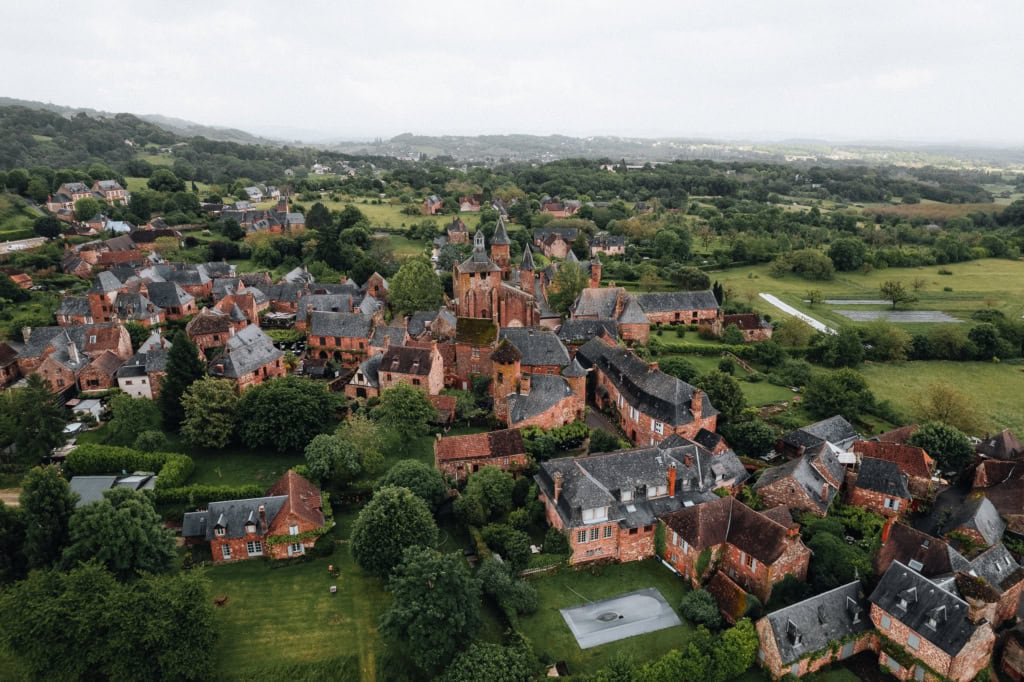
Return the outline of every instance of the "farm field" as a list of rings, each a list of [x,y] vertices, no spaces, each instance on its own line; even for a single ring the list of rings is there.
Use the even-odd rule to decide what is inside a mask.
[[[958,217],[964,217],[976,212],[997,213],[1003,211],[1004,205],[997,203],[953,204],[925,200],[916,204],[892,204],[888,203],[864,204],[862,211],[864,215],[874,215],[895,216],[908,219],[917,218],[923,218],[938,221],[943,221]]]
[[[573,570],[562,568],[556,573],[531,579],[538,592],[540,607],[536,613],[520,618],[520,631],[528,638],[539,657],[559,661],[566,661],[571,674],[592,673],[606,665],[618,655],[624,654],[639,662],[649,661],[685,645],[693,628],[684,620],[683,625],[614,642],[585,650],[580,649],[559,610],[589,601],[596,601],[640,589],[656,587],[675,610],[687,589],[683,581],[654,559],[644,561],[610,565],[592,569]]]

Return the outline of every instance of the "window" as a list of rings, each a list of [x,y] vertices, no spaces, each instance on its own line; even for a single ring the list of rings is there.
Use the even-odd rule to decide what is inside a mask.
[[[680,539],[677,533],[678,532],[673,531],[672,534],[672,544],[678,546],[679,544],[679,539]]]
[[[749,555],[745,555],[744,562],[746,566],[752,570],[756,570],[757,566],[757,562],[755,558]]]
[[[637,528],[630,528],[629,530],[629,534],[632,535],[634,535],[638,533],[639,529]]]
[[[891,625],[891,618],[887,615],[883,614],[881,618],[880,624],[882,629],[889,629]]]
[[[601,507],[597,508],[584,509],[582,515],[582,519],[584,523],[591,523],[603,521],[607,519],[607,507]]]
[[[664,424],[661,422],[655,421],[653,425],[653,429],[657,434],[662,435],[664,434]]]
[[[577,543],[585,543],[587,536],[587,530],[582,530],[577,532]]]
[[[609,525],[604,527],[603,536],[604,539],[610,539],[612,536],[613,531],[612,530],[612,526]]]
[[[471,358],[476,359],[480,358],[480,349],[477,347],[473,347],[471,350]]]
[[[215,536],[220,537],[224,537],[226,531],[224,527],[218,527],[214,529]]]
[[[290,525],[289,528],[289,535],[298,535],[300,531],[299,532],[299,527],[296,525]]]
[[[919,636],[913,633],[909,633],[907,641],[907,644],[911,649],[918,650],[920,646],[921,641]]]
[[[245,526],[246,533],[251,534],[256,532],[256,525],[253,523],[247,523]]]
[[[131,380],[126,380],[125,385],[133,385],[133,381]]]
[[[416,378],[415,377],[412,381],[412,384],[415,386],[419,386],[422,384],[421,383],[420,379]]]
[[[229,544],[224,544],[221,546],[222,556],[225,559],[231,559],[231,548]]]
[[[97,340],[97,337],[94,335],[90,335],[89,338],[89,343],[91,344],[95,344]]]
[[[590,541],[595,541],[599,539],[600,528],[595,527],[590,530],[590,535],[589,537]]]
[[[251,541],[246,543],[247,552],[249,556],[261,556],[263,553],[262,542],[257,540],[258,541]]]
[[[215,334],[214,336],[213,334],[213,340],[215,341],[219,341],[220,339],[219,335]]]
[[[304,545],[300,542],[296,543],[290,543],[288,551],[289,555],[300,555],[304,554]]]
[[[620,497],[622,502],[631,502],[633,499],[633,490],[621,490]]]
[[[637,409],[631,406],[629,411],[630,417],[630,418],[635,421],[639,419],[639,413]]]
[[[618,398],[618,405],[620,409],[623,407],[624,403],[624,399],[622,395],[621,394]]]
[[[648,489],[649,493],[648,494],[649,497],[659,497],[667,495],[668,489],[667,485],[660,485],[656,486],[653,486]]]

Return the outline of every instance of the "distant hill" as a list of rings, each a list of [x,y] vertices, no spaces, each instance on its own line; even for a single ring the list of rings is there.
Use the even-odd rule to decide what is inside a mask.
[[[216,141],[234,142],[243,144],[280,145],[280,141],[264,138],[238,129],[204,125],[190,121],[156,114],[134,114],[136,118],[149,122],[167,131],[183,137],[203,137]],[[5,97],[0,97],[0,106],[20,106],[30,109],[48,111],[67,117],[83,113],[94,118],[114,118],[119,114],[82,107],[71,107],[49,103]]]

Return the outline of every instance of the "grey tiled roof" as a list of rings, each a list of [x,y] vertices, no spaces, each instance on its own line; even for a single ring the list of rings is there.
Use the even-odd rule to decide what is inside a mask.
[[[113,306],[116,311],[119,318],[123,320],[144,320],[152,316],[157,315],[163,310],[160,307],[154,306],[148,298],[140,294],[119,293],[116,298]]]
[[[273,520],[288,500],[288,495],[280,495],[255,498],[209,503],[207,511],[193,512],[184,514],[182,533],[183,537],[198,537],[210,541],[215,539],[214,530],[217,526],[225,528],[227,540],[245,537],[245,525],[250,522],[256,525],[256,536],[265,536]],[[259,511],[260,505],[264,506],[266,523],[261,522]]]
[[[372,317],[359,313],[344,313],[322,312],[314,311],[311,317],[310,335],[315,336],[350,338],[361,338],[368,339],[371,333]]]
[[[621,324],[644,324],[650,322],[644,313],[636,297],[632,295],[627,294],[623,309],[617,321]]]
[[[786,667],[810,654],[828,649],[833,644],[871,629],[872,625],[862,585],[859,581],[854,581],[766,615],[771,628],[771,632],[779,652],[782,665]]]
[[[894,561],[881,579],[870,597],[871,602],[913,631],[951,656],[958,655],[978,627],[968,620],[968,604],[958,596],[942,588],[898,561]],[[929,626],[929,620],[933,620],[935,627]]]
[[[1002,519],[994,505],[985,497],[977,497],[964,503],[943,526],[945,531],[950,531],[960,527],[964,527],[976,530],[990,546],[999,542],[1006,529],[1006,522]]]
[[[576,458],[558,458],[542,463],[535,479],[546,498],[554,500],[554,475],[562,474],[563,486],[556,508],[566,527],[583,526],[582,509],[609,506],[608,519],[630,528],[653,524],[658,517],[691,505],[721,499],[711,491],[724,485],[737,485],[749,477],[743,465],[731,450],[715,455],[691,441],[675,436],[654,447],[638,448]],[[669,466],[675,464],[677,473],[677,484],[674,496],[647,498],[647,489],[656,486],[667,486]],[[625,502],[621,499],[622,490],[634,491],[634,500]]]
[[[57,311],[58,315],[85,317],[91,316],[91,308],[87,297],[81,297],[69,296],[61,299],[60,305]]]
[[[844,467],[828,445],[823,443],[816,448],[808,451],[802,456],[782,465],[766,469],[753,487],[757,490],[789,477],[803,489],[820,510],[826,511],[839,490],[823,475],[821,470],[827,471],[833,479],[842,482],[844,474]],[[827,494],[822,499],[822,492],[826,484],[828,485]]]
[[[404,346],[390,346],[384,353],[380,365],[381,371],[422,376],[427,376],[431,372],[433,356],[430,349]]]
[[[308,291],[307,286],[302,283],[282,283],[269,285],[266,289],[265,292],[270,301],[293,302],[297,302],[303,294]]]
[[[296,322],[307,322],[307,315],[309,310],[331,312],[343,312],[348,313],[352,311],[352,296],[348,294],[308,294],[302,296],[297,303]]]
[[[588,341],[605,333],[613,340],[617,335],[617,326],[615,320],[609,319],[584,319],[573,318],[564,321],[559,328],[557,334],[564,343],[576,343]]]
[[[889,461],[864,456],[861,461],[855,487],[909,500],[911,496],[907,486],[907,476],[901,473],[897,464]]]
[[[494,234],[491,240],[491,245],[510,245],[511,241],[508,236],[503,218],[499,215],[498,220]]]
[[[1000,593],[1004,592],[1012,587],[1024,578],[1021,573],[1021,567],[1003,544],[999,543],[976,557],[971,561],[967,572],[974,576],[984,578],[995,589]]]
[[[103,499],[105,491],[118,487],[134,490],[148,490],[154,488],[157,476],[150,474],[140,474],[123,476],[113,475],[87,476],[74,476],[69,483],[69,488],[80,496],[75,506],[77,507]]]
[[[689,404],[696,388],[659,370],[652,370],[647,364],[625,348],[618,346],[611,346],[599,339],[592,339],[577,351],[577,357],[585,368],[595,367],[601,370],[629,404],[648,416],[673,426],[677,426],[692,423],[694,418]],[[705,417],[718,414],[705,393],[701,392],[701,415]]]
[[[211,363],[211,375],[234,379],[239,379],[282,357],[285,353],[273,346],[273,342],[258,326],[250,325],[229,338],[220,357]],[[222,365],[223,369],[216,369]]]
[[[108,293],[118,291],[122,286],[122,282],[113,274],[107,271],[103,271],[96,276],[90,289],[89,293]]]
[[[361,373],[365,379],[367,384],[373,387],[379,388],[379,371],[383,357],[383,353],[378,353],[369,357],[360,364],[356,374],[353,375],[353,382],[357,375]]]
[[[438,311],[417,311],[412,314],[409,319],[407,325],[408,334],[412,337],[417,337],[424,333],[427,329],[428,323],[432,323],[438,316]]]
[[[370,345],[376,347],[384,347],[386,344],[396,346],[403,345],[405,340],[405,330],[401,327],[378,327],[373,331],[373,335],[370,341]]]
[[[154,304],[162,308],[173,307],[182,307],[195,300],[193,296],[184,291],[176,282],[152,282],[147,287],[149,298]]]
[[[554,375],[534,374],[531,378],[531,386],[529,394],[509,394],[508,399],[508,404],[510,419],[512,425],[541,414],[555,406],[560,401],[574,395],[568,383],[563,377]]]
[[[523,256],[520,267],[521,270],[533,271],[536,268],[529,244],[527,243]]]
[[[717,300],[711,290],[705,291],[685,291],[658,293],[646,293],[637,295],[638,302],[646,313],[657,312],[670,312],[678,310],[717,310],[719,306]]]
[[[594,317],[602,319],[611,319],[615,317],[616,306],[620,295],[626,295],[625,290],[619,287],[610,287],[606,288],[584,288],[575,304],[573,315],[579,317]]]
[[[521,352],[521,364],[525,366],[556,366],[563,367],[569,364],[570,358],[567,350],[555,333],[541,328],[529,327],[520,327],[516,328],[499,328],[499,340],[507,339]]]

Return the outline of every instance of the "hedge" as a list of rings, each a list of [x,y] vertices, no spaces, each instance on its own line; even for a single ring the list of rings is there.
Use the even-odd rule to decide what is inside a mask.
[[[202,506],[215,501],[256,498],[264,496],[265,492],[259,485],[251,484],[234,486],[226,485],[213,485],[198,484],[189,486],[156,488],[156,498],[158,503],[185,503],[191,506]]]
[[[124,447],[93,444],[83,444],[74,449],[68,456],[65,467],[71,476],[105,474],[120,472],[153,471],[157,473],[156,489],[176,488],[182,486],[194,470],[194,464],[191,458],[179,453],[147,453]]]

